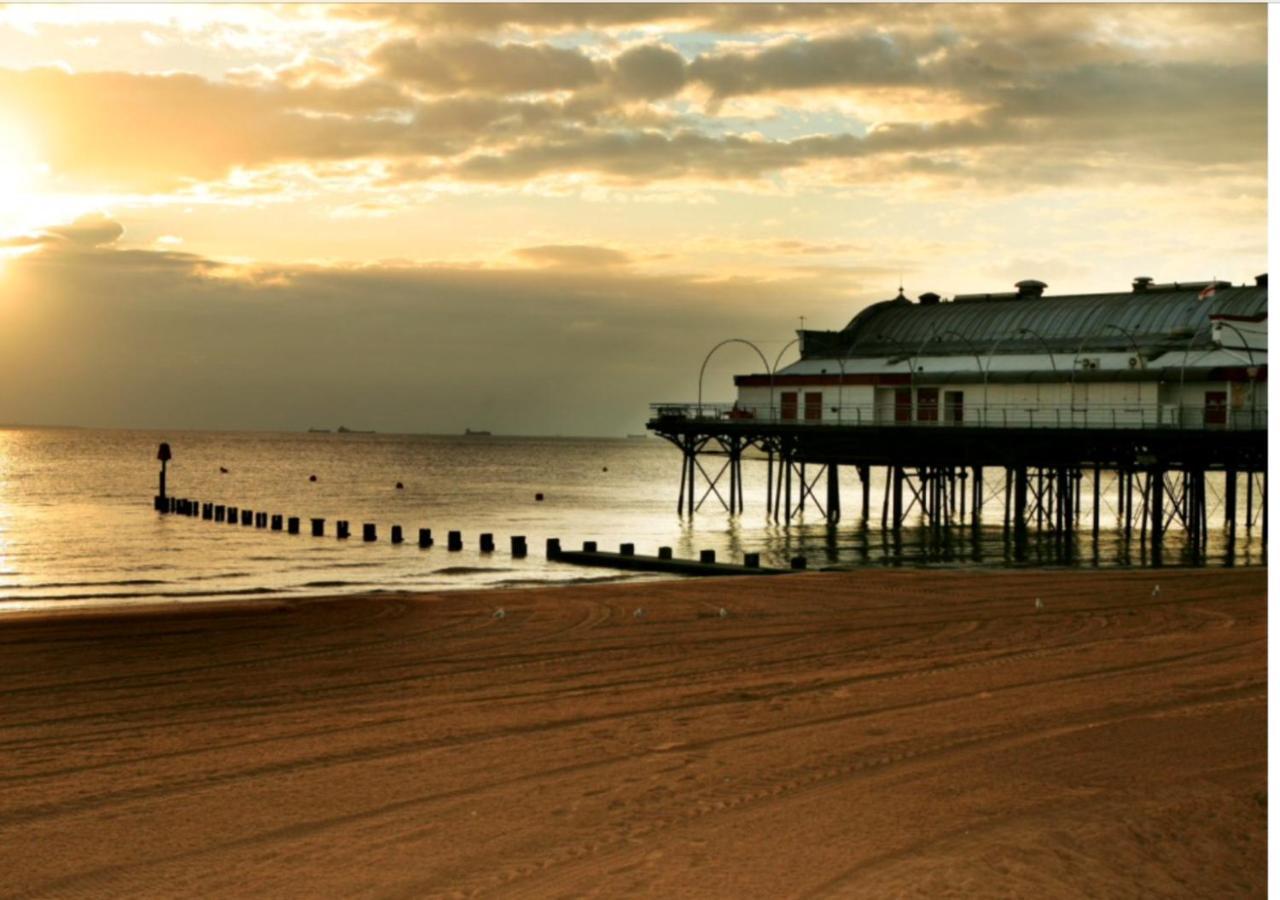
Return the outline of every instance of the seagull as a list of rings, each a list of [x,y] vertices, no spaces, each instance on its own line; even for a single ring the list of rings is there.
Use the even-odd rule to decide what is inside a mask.
[[[640,619],[644,617],[645,613],[644,609],[639,607],[634,610],[633,614],[633,618]]]
[[[1154,598],[1160,595],[1160,587],[1158,583],[1153,588],[1151,596]]]
[[[718,611],[718,616],[723,619],[728,617],[729,614],[726,608],[721,607]]]
[[[229,469],[225,467],[219,466],[219,470],[221,474],[225,474],[229,473]]]
[[[500,607],[493,612],[493,618],[497,619],[501,619],[505,618],[506,613],[504,608]]]
[[[1037,611],[1043,610],[1044,606],[1043,602],[1041,598],[1035,598],[1035,607]]]

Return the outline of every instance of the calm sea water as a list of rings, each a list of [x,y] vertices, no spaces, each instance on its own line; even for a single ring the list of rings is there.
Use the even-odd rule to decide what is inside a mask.
[[[788,528],[765,522],[765,463],[745,465],[746,513],[732,520],[709,499],[692,524],[680,521],[675,509],[680,455],[661,440],[198,432],[67,429],[0,429],[0,610],[157,600],[192,601],[243,595],[302,595],[362,591],[525,586],[601,579],[640,580],[654,577],[547,562],[543,551],[546,537],[559,537],[567,549],[595,539],[603,550],[631,541],[642,554],[670,544],[679,557],[714,548],[723,561],[757,550],[765,564],[784,566],[791,555],[805,554],[811,566],[909,564],[977,565],[1062,564],[1061,547],[1033,536],[1024,558],[1016,560],[1001,528],[999,500],[989,502],[988,525],[976,534],[962,526],[940,535],[912,527],[897,541],[879,531],[880,485],[874,485],[869,527],[860,521],[854,472],[844,471],[846,521],[832,530],[815,513]],[[303,536],[156,514],[150,506],[158,481],[157,445],[171,443],[170,494],[303,518]],[[1072,558],[1078,565],[1140,565],[1147,562],[1135,536],[1131,547],[1109,526],[1096,546],[1086,528],[1073,543]],[[1264,562],[1259,530],[1241,528],[1234,565]],[[1211,502],[1209,565],[1224,563],[1220,503]],[[509,557],[509,535],[526,535],[531,555],[522,561]],[[1165,564],[1184,561],[1180,532],[1166,541]],[[463,530],[466,549],[452,554],[442,547],[447,530]],[[329,536],[315,539],[305,534],[309,517],[326,517]],[[354,537],[342,543],[332,537],[334,519],[350,519]],[[425,552],[415,546],[418,527],[431,527],[438,544]],[[494,532],[498,551],[487,555],[477,551],[478,533]],[[358,540],[362,522],[377,523],[380,541],[370,545]],[[392,524],[404,526],[407,543],[396,547],[387,541]],[[1115,510],[1105,501],[1103,521],[1114,527]],[[1088,521],[1089,490],[1086,478],[1082,521]]]

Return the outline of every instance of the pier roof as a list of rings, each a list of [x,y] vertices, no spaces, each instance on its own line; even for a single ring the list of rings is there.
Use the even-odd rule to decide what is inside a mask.
[[[1267,304],[1266,277],[1261,275],[1257,286],[1232,286],[1222,281],[1146,286],[1125,292],[1044,296],[1014,293],[960,296],[946,303],[927,293],[925,302],[915,303],[902,296],[866,307],[841,331],[802,331],[802,358],[878,357],[988,353],[997,348],[999,353],[1077,352],[1083,350],[1120,352],[1135,346],[1146,352],[1155,349],[1203,349],[1213,344],[1211,317],[1251,320],[1265,319]],[[1209,296],[1204,296],[1209,285],[1215,285]]]

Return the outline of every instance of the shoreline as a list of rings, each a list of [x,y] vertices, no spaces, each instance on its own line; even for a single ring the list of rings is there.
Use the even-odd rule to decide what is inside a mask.
[[[362,594],[0,616],[0,735],[9,759],[0,811],[0,858],[13,893],[118,895],[583,894],[642,896],[1010,895],[1065,896],[1158,893],[1266,895],[1266,568],[1058,571],[889,569],[753,578],[656,580],[561,587]]]

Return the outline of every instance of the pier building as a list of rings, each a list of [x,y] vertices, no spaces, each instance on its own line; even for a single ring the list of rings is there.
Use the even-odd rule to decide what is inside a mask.
[[[1171,526],[1184,528],[1193,547],[1203,547],[1207,535],[1206,472],[1224,473],[1223,521],[1234,543],[1240,478],[1244,478],[1245,525],[1265,527],[1267,275],[1248,286],[1221,281],[1160,283],[1142,276],[1118,292],[1052,295],[1043,281],[1021,280],[1012,291],[943,297],[930,291],[912,301],[903,294],[866,307],[839,331],[800,330],[790,346],[798,346],[799,360],[781,367],[758,351],[761,369],[735,376],[736,401],[713,404],[696,402],[653,404],[649,429],[680,447],[683,457],[678,511],[690,516],[712,497],[733,515],[743,510],[741,468],[744,452],[756,449],[768,465],[767,515],[786,522],[811,503],[832,525],[841,519],[840,466],[852,467],[861,485],[864,521],[873,471],[884,469],[883,526],[897,531],[911,515],[932,526],[970,520],[976,526],[992,494],[1004,494],[1004,526],[1020,537],[1032,526],[1066,536],[1078,526],[1082,474],[1091,471],[1093,531],[1099,530],[1101,475],[1114,472],[1121,528],[1150,540],[1153,561],[1159,561],[1162,533]],[[988,493],[988,468],[1001,470]],[[706,455],[724,457],[719,465],[702,465]]]

